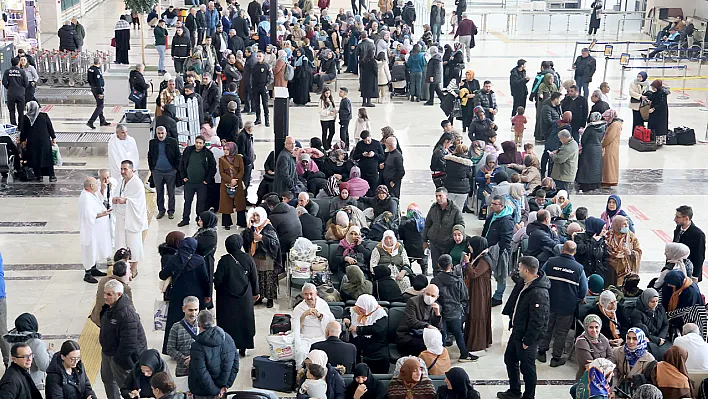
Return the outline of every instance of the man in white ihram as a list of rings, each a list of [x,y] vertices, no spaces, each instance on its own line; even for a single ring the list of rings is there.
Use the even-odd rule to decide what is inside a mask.
[[[144,256],[142,237],[142,232],[148,228],[145,191],[142,181],[134,172],[132,160],[123,160],[120,171],[122,177],[117,194],[112,200],[116,220],[115,237],[115,248],[129,248],[131,252],[130,264],[132,277],[136,277],[138,273],[137,266]]]
[[[98,176],[99,190],[97,194],[104,204],[108,204],[108,207],[110,207],[112,197],[117,194],[119,186],[118,182],[110,173],[109,169],[101,168],[98,172]],[[110,232],[111,248],[113,248],[115,244],[115,215],[109,215],[110,223]],[[113,253],[108,258],[110,265],[113,261]]]
[[[135,139],[128,135],[128,131],[126,125],[118,124],[116,128],[116,133],[109,138],[108,145],[108,155],[110,175],[115,177],[120,176],[121,168],[121,163],[125,160],[130,160],[133,164],[133,168],[136,172],[139,168],[139,151]]]
[[[105,261],[112,251],[109,215],[112,211],[106,208],[101,198],[97,195],[99,182],[91,176],[84,179],[84,189],[81,194],[78,202],[79,214],[80,237],[82,252],[82,263],[85,270],[84,281],[88,283],[94,284],[98,282],[94,277],[101,276],[105,276],[107,274],[97,269],[96,263]]]
[[[304,300],[294,308],[292,315],[292,330],[294,335],[295,353],[295,358],[296,364],[301,364],[309,352],[311,343],[319,342],[326,340],[326,328],[327,324],[335,319],[326,301],[318,297],[316,286],[311,283],[305,283],[302,289],[302,295]]]

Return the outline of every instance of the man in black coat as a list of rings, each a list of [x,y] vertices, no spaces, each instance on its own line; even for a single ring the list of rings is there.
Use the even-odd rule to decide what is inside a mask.
[[[685,205],[676,208],[676,214],[674,220],[677,226],[674,231],[673,242],[682,243],[689,247],[690,251],[688,258],[693,265],[693,280],[698,282],[702,281],[703,273],[703,264],[705,260],[706,244],[706,238],[704,232],[692,222],[693,214],[692,207]]]
[[[385,141],[387,151],[382,172],[383,183],[388,187],[394,197],[400,198],[401,192],[401,184],[402,180],[405,175],[405,170],[403,164],[403,158],[401,153],[397,148],[397,139],[394,137],[390,137]]]
[[[228,106],[231,101],[235,102],[237,106],[236,110],[234,112],[240,121],[238,126],[240,130],[243,126],[243,125],[240,107],[241,105],[241,100],[238,94],[238,82],[231,82],[226,85],[224,91],[221,95],[219,103],[219,115],[225,115],[229,112]]]
[[[212,152],[205,148],[205,138],[201,135],[196,137],[194,146],[189,146],[184,150],[180,164],[180,174],[184,182],[184,203],[182,220],[178,225],[180,228],[189,224],[192,203],[195,193],[197,197],[196,212],[197,217],[206,210],[207,187],[209,183],[213,183],[216,170],[216,161]]]
[[[168,203],[167,212],[170,220],[174,218],[175,208],[175,193],[177,174],[180,163],[180,157],[179,144],[176,139],[169,137],[166,128],[159,125],[156,129],[156,138],[149,141],[148,162],[149,168],[157,193],[157,199],[158,213],[156,218],[160,219],[164,216],[166,212],[164,204],[164,186],[167,185]]]
[[[281,252],[286,255],[294,244],[298,237],[302,237],[302,227],[296,209],[286,203],[282,202],[280,196],[276,195],[271,195],[266,197],[265,204],[269,213],[269,219],[276,231],[281,245]]]
[[[243,156],[244,168],[243,182],[247,190],[251,180],[251,175],[256,158],[254,150],[253,126],[254,126],[252,121],[246,121],[243,128],[236,138],[236,143],[239,154]]]
[[[36,387],[29,373],[33,358],[32,349],[25,343],[17,343],[12,346],[11,351],[12,361],[0,380],[0,398],[5,399],[42,399],[42,395]]]
[[[128,375],[141,355],[147,348],[146,336],[141,323],[139,315],[128,298],[123,297],[124,288],[121,282],[117,280],[109,280],[104,287],[104,296],[105,304],[101,311],[101,326],[99,339],[102,349],[101,375],[108,399],[121,399],[120,390]]]
[[[185,26],[190,33],[189,37],[192,47],[196,46],[197,42],[197,7],[191,7],[189,13],[186,18],[185,22]]]
[[[248,5],[247,10],[250,18],[251,24],[251,28],[256,31],[259,21],[259,17],[263,14],[262,10],[261,5],[257,0],[252,0]]]
[[[191,347],[188,380],[189,389],[195,397],[222,397],[233,384],[239,369],[239,359],[234,341],[231,336],[215,324],[214,315],[207,309],[200,311],[197,319],[200,332]]]
[[[397,336],[396,340],[397,348],[402,356],[412,355],[415,356],[426,349],[423,339],[422,329],[427,328],[435,328],[442,331],[441,307],[437,302],[439,295],[439,288],[433,284],[429,284],[425,289],[423,294],[409,299],[406,304],[405,314],[396,331]]]
[[[499,249],[499,262],[507,262],[514,230],[513,211],[511,207],[506,204],[506,199],[502,196],[496,195],[492,197],[490,204],[490,211],[485,221],[482,234],[488,241],[489,248],[498,245]],[[496,306],[501,305],[503,295],[506,285],[506,276],[500,276],[496,279],[497,287],[493,295],[492,302],[492,306]]]
[[[585,127],[588,116],[588,105],[587,98],[581,96],[577,85],[573,85],[568,88],[568,93],[561,102],[561,108],[563,112],[570,111],[572,114],[571,127],[572,129],[571,134],[576,142],[580,142],[579,129]]]
[[[230,141],[235,143],[240,127],[241,122],[240,117],[236,115],[236,111],[238,108],[238,104],[231,100],[229,103],[227,112],[221,116],[216,132],[218,137],[223,140]]]
[[[551,220],[550,213],[545,210],[539,210],[537,214],[537,220],[529,224],[527,228],[528,242],[527,250],[523,254],[537,258],[539,262],[545,262],[556,253],[555,246],[561,243],[560,239],[554,225],[551,224]]]
[[[528,88],[527,84],[530,79],[526,74],[526,60],[520,58],[517,62],[517,66],[510,71],[510,89],[513,100],[512,112],[511,117],[515,116],[519,106],[526,108],[526,98],[528,95]]]
[[[344,366],[346,370],[345,373],[351,373],[356,363],[356,356],[357,350],[356,346],[350,343],[344,342],[339,338],[342,332],[340,322],[334,321],[327,324],[325,334],[328,339],[312,344],[310,350],[318,349],[324,351],[328,357],[328,361],[332,366],[336,367],[340,365]]]
[[[19,67],[19,58],[14,56],[11,60],[12,66],[4,71],[2,79],[2,83],[7,92],[7,105],[10,115],[10,123],[18,127],[18,122],[22,123],[24,114],[26,89],[29,85],[29,80],[24,70]],[[16,115],[15,111],[17,111],[17,120]]]
[[[192,46],[190,37],[184,33],[183,28],[177,26],[175,35],[172,39],[171,46],[171,53],[176,73],[181,75],[184,71],[184,63],[190,55]]]
[[[379,164],[384,161],[385,155],[380,142],[372,138],[369,130],[365,130],[360,133],[361,140],[356,144],[352,154],[352,159],[358,162],[361,173],[361,178],[365,180],[369,183],[369,190],[365,196],[374,197],[378,184]]]
[[[566,359],[562,357],[567,335],[575,320],[575,314],[579,302],[584,300],[588,290],[588,285],[583,266],[574,259],[577,247],[574,241],[569,240],[565,242],[560,256],[550,258],[541,269],[548,276],[551,286],[549,290],[550,306],[550,314],[547,328],[543,335],[536,358],[542,363],[546,363],[546,352],[550,348],[551,338],[553,341],[551,367],[557,367],[566,363]]]
[[[204,114],[214,117],[219,115],[219,112],[221,91],[219,87],[211,78],[210,74],[204,74],[202,78],[202,82],[200,96],[201,94]]]
[[[81,40],[76,31],[70,20],[67,20],[62,27],[58,30],[57,34],[59,39],[59,51],[76,51],[80,46]]]
[[[232,19],[232,29],[236,30],[236,35],[240,37],[243,41],[244,45],[250,44],[250,28],[248,22],[246,18],[246,11],[242,9],[239,12],[238,16]]]
[[[295,149],[295,140],[291,135],[285,138],[285,146],[278,155],[276,159],[274,181],[272,187],[272,191],[276,192],[279,196],[288,191],[295,193],[298,186],[298,176],[296,170],[295,157],[294,153]]]
[[[251,80],[252,72],[253,68],[257,63],[256,55],[252,51],[252,47],[248,47],[244,50],[244,54],[245,61],[244,70],[242,76],[244,80],[244,108],[243,112],[249,114],[253,114],[255,109],[255,105],[253,105],[253,92]]]
[[[155,118],[155,127],[164,127],[167,132],[167,136],[173,139],[178,140],[178,136],[176,116],[176,109],[175,105],[170,103],[170,104],[165,105],[163,111],[161,115]]]
[[[298,206],[296,209],[300,222],[302,229],[303,238],[304,237],[311,241],[316,240],[323,240],[323,224],[322,220],[315,216],[311,214],[302,206]]]
[[[579,55],[573,64],[574,74],[574,79],[581,92],[586,98],[590,96],[589,85],[592,81],[592,78],[596,70],[596,59],[590,55],[590,50],[587,48],[582,48],[580,57]]]
[[[264,54],[259,51],[256,56],[257,62],[251,68],[250,81],[253,95],[252,102],[252,106],[255,110],[256,118],[254,124],[257,125],[261,124],[261,104],[266,128],[270,126],[269,121],[268,94],[267,87],[270,82],[270,77],[272,73],[269,64],[264,62]]]

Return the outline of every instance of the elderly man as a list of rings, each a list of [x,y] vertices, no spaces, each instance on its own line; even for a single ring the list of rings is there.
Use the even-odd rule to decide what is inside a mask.
[[[686,362],[686,367],[689,373],[708,373],[708,345],[701,335],[698,325],[692,323],[688,323],[683,326],[682,334],[683,335],[675,339],[673,344],[687,350],[690,355]]]
[[[466,61],[470,63],[470,49],[475,47],[474,35],[477,33],[477,29],[473,21],[469,19],[467,13],[465,12],[460,15],[458,15],[458,19],[460,19],[459,24],[455,33],[454,38],[457,38],[459,35],[459,41],[462,45],[463,51],[466,56]],[[466,3],[460,0],[459,4],[464,4]]]
[[[326,326],[335,319],[326,301],[318,297],[316,286],[310,282],[303,285],[302,291],[303,301],[295,307],[292,313],[292,329],[295,339],[295,356],[296,364],[301,364],[310,350],[311,344],[326,340]]]
[[[589,112],[589,114],[596,112],[600,113],[601,115],[610,108],[609,104],[602,100],[602,92],[599,90],[594,90],[590,98],[590,99],[593,104]]]
[[[402,356],[411,355],[415,356],[426,349],[423,339],[422,329],[427,328],[435,328],[439,330],[442,328],[441,306],[437,302],[439,295],[439,288],[434,284],[430,284],[424,289],[423,294],[411,298],[406,302],[405,314],[397,329],[397,336],[396,341],[397,347]]]
[[[121,176],[121,163],[126,160],[130,160],[132,162],[133,170],[136,171],[139,169],[139,160],[140,156],[138,147],[135,139],[129,135],[127,126],[119,123],[116,128],[115,134],[111,136],[108,142],[108,163],[111,176]]]
[[[570,191],[575,180],[578,167],[578,160],[579,152],[578,143],[572,137],[569,131],[564,129],[557,133],[562,144],[560,149],[552,152],[551,156],[553,163],[553,168],[550,175],[556,183],[557,190],[565,190]]]
[[[115,210],[116,220],[116,235],[115,248],[129,248],[131,252],[130,264],[132,277],[136,277],[138,272],[138,262],[144,259],[142,232],[148,228],[145,190],[141,180],[137,175],[130,160],[126,160],[121,163],[121,172],[122,180],[119,186],[118,196],[112,198],[112,203]]]
[[[180,328],[171,328],[168,338],[166,348],[167,355],[171,357],[176,362],[175,377],[184,377],[188,375],[188,370],[190,362],[190,353],[192,344],[197,337],[198,330],[197,316],[199,312],[199,299],[194,296],[188,296],[184,298],[182,309],[184,313],[184,318],[178,322]]]
[[[214,315],[206,309],[199,312],[197,319],[200,332],[191,345],[188,375],[189,388],[195,399],[203,399],[210,398],[217,399],[223,397],[226,392],[233,384],[239,369],[239,360],[234,342],[231,336],[215,324]]]
[[[169,219],[174,219],[175,207],[175,194],[177,170],[180,164],[180,156],[179,143],[173,138],[167,136],[167,130],[162,126],[156,127],[156,138],[149,141],[148,159],[148,163],[157,193],[157,201],[158,213],[155,219],[161,219],[167,211]],[[166,210],[164,202],[165,186],[167,186],[168,202],[168,207]]]
[[[226,112],[221,115],[216,133],[220,139],[231,142],[235,142],[238,136],[241,123],[240,112],[238,109],[240,102],[233,101],[229,101]],[[239,115],[236,114],[238,110]],[[231,85],[236,85],[232,83]]]
[[[115,279],[107,282],[104,288],[104,304],[101,316],[101,326],[99,339],[102,350],[102,357],[100,370],[106,393],[107,399],[121,399],[120,390],[138,358],[147,348],[146,336],[141,323],[139,315],[128,298],[125,298],[123,284]]]
[[[596,70],[596,59],[590,55],[590,50],[587,48],[582,48],[580,57],[579,55],[573,64],[574,74],[574,79],[577,85],[583,93],[583,95],[587,98],[589,94],[589,83],[592,82],[592,78]]]
[[[430,208],[427,214],[424,228],[422,232],[423,246],[430,249],[430,256],[435,260],[439,259],[442,254],[447,252],[452,247],[453,241],[452,237],[454,225],[465,225],[461,210],[453,202],[448,199],[448,193],[447,189],[443,187],[438,187],[435,192],[436,201]],[[423,274],[427,274],[427,267],[423,266],[422,269]]]
[[[385,159],[383,164],[382,173],[383,182],[389,189],[394,197],[400,198],[401,190],[401,183],[405,173],[402,154],[398,148],[398,143],[396,137],[390,137],[385,140],[386,152]]]
[[[131,288],[128,284],[132,279],[129,270],[129,266],[127,262],[121,260],[114,263],[112,267],[112,275],[102,278],[98,283],[96,297],[93,309],[89,317],[94,324],[100,328],[101,326],[101,312],[105,304],[104,297],[104,288],[107,283],[114,280],[120,282],[123,286],[123,295],[132,305],[132,292]]]
[[[103,261],[112,254],[111,231],[111,225],[109,216],[113,209],[106,209],[102,200],[97,194],[99,182],[91,176],[84,179],[84,189],[81,194],[78,203],[79,215],[80,238],[82,253],[82,263],[84,267],[85,273],[83,280],[89,283],[94,284],[98,283],[94,276],[105,276],[107,274],[97,269],[97,264],[99,261]]]
[[[110,169],[103,168],[98,170],[99,191],[98,194],[106,208],[110,208],[111,200],[114,195],[118,193],[118,189],[119,185],[117,180],[110,174]],[[110,225],[110,231],[111,247],[115,248],[115,221],[116,217],[113,215],[109,215]],[[109,263],[113,261],[113,257],[112,254],[108,257]]]
[[[297,176],[295,156],[295,140],[291,135],[285,138],[285,145],[282,151],[278,154],[276,162],[275,176],[273,184],[273,192],[280,194],[286,191],[290,191],[294,193],[299,191],[297,184],[298,180]]]
[[[32,365],[33,357],[32,350],[28,344],[24,343],[17,343],[12,346],[11,350],[12,362],[7,369],[0,382],[0,398],[5,399],[42,399],[42,395],[33,382],[30,376],[29,371]]]
[[[356,360],[356,356],[357,350],[356,346],[350,343],[344,342],[339,338],[342,332],[341,324],[335,320],[326,325],[326,332],[327,340],[311,344],[311,350],[317,349],[322,350],[328,355],[329,363],[334,366],[344,366],[346,370],[345,373],[352,373]]]
[[[298,196],[297,205],[306,208],[307,212],[314,216],[317,216],[319,212],[319,204],[316,203],[310,200],[309,194],[306,192],[301,192]]]

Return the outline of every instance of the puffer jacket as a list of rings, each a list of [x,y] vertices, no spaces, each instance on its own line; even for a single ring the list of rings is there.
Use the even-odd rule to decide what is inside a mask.
[[[531,223],[527,226],[526,232],[529,237],[527,249],[523,255],[532,256],[538,259],[539,263],[542,264],[554,255],[553,250],[555,246],[560,243],[558,236],[551,231],[550,227],[537,220]]]
[[[526,71],[519,71],[518,67],[514,67],[510,72],[510,89],[512,97],[522,97],[525,99],[528,95],[528,82],[526,79]]]
[[[10,346],[19,343],[25,343],[31,348],[34,356],[30,369],[28,371],[34,384],[39,390],[43,390],[45,387],[46,371],[51,361],[53,353],[49,353],[47,344],[41,338],[41,334],[34,331],[18,331],[16,327],[8,332],[4,337],[6,341]]]
[[[286,251],[290,249],[297,239],[298,237],[302,236],[302,227],[295,208],[292,207],[286,203],[281,202],[270,212],[269,219],[276,231],[281,245],[281,250]]]
[[[429,82],[435,84],[441,84],[443,81],[442,57],[439,53],[436,54],[428,61],[425,78],[425,82]],[[430,77],[434,78],[432,82],[430,82]]]
[[[76,377],[76,382],[69,378],[64,368],[60,353],[55,353],[47,370],[47,374],[45,390],[45,399],[84,399],[97,396],[93,390],[89,379],[85,371],[83,363],[80,360],[72,371]]]
[[[80,39],[73,25],[65,25],[60,28],[58,32],[59,42],[59,47],[60,51],[76,51],[80,45]]]
[[[442,317],[446,320],[460,320],[465,313],[469,297],[468,289],[461,277],[457,276],[451,272],[440,272],[430,281],[439,288],[439,297],[438,302],[442,307]]]
[[[447,205],[444,211],[437,202],[432,205],[427,213],[425,225],[422,234],[423,242],[428,241],[443,248],[447,248],[451,247],[453,241],[452,236],[452,230],[455,225],[465,225],[461,211],[452,201],[448,200]]]
[[[661,339],[667,340],[669,329],[667,314],[662,304],[657,304],[656,308],[652,311],[644,303],[641,298],[636,301],[635,307],[631,314],[631,326],[638,327],[646,327],[645,333],[648,339],[654,344],[659,345]]]
[[[584,268],[586,276],[597,274],[604,276],[609,267],[608,252],[604,239],[595,240],[592,233],[586,232],[575,234],[574,241],[577,246],[575,257],[576,261],[581,264]]]
[[[472,161],[467,158],[450,154],[449,154],[444,157],[445,161],[445,168],[446,176],[444,179],[444,185],[450,193],[461,194],[469,193],[470,189],[470,178],[472,177],[473,165]]]
[[[198,335],[190,350],[190,363],[188,380],[191,393],[197,396],[215,396],[219,394],[222,387],[231,387],[239,370],[239,360],[233,339],[220,327],[214,326],[203,331]]]
[[[430,168],[431,172],[441,172],[445,171],[445,159],[446,151],[442,147],[442,145],[437,145],[434,149],[431,157]]]
[[[106,304],[103,308],[101,314],[101,326],[99,339],[102,349],[102,353],[113,358],[113,361],[119,366],[125,370],[131,370],[147,347],[146,336],[141,323],[139,314],[132,305],[128,298],[121,296],[113,307]]]
[[[512,331],[511,336],[515,340],[519,341],[528,346],[532,346],[539,343],[545,333],[550,310],[549,297],[550,281],[543,271],[539,270],[537,278],[531,282],[527,288],[524,288],[525,285],[523,280],[518,281],[514,287],[511,294],[504,307],[502,314],[510,317],[509,327]]]
[[[560,105],[556,106],[552,106],[550,98],[544,102],[542,107],[541,116],[541,130],[545,138],[549,134],[552,128],[554,123],[561,118],[562,112]]]

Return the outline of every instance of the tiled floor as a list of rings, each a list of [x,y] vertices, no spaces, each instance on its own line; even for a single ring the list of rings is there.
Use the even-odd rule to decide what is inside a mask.
[[[38,316],[41,332],[56,344],[81,334],[94,301],[95,287],[82,282],[76,206],[83,176],[96,173],[107,161],[104,150],[88,151],[73,149],[64,154],[66,164],[56,172],[60,180],[55,184],[16,183],[0,186],[0,250],[4,258],[8,289],[9,321],[26,310]],[[628,122],[625,126],[620,154],[621,178],[618,188],[572,197],[575,207],[586,206],[596,216],[603,211],[607,193],[614,192],[622,196],[624,208],[634,219],[639,239],[644,252],[641,275],[644,283],[656,274],[662,265],[664,239],[672,233],[674,208],[684,203],[694,206],[696,225],[708,227],[706,210],[708,189],[705,158],[707,148],[702,144],[691,147],[666,147],[654,153],[637,153],[628,148],[626,142],[630,135]],[[477,36],[477,44],[467,68],[475,70],[477,79],[493,81],[500,109],[498,120],[500,142],[511,138],[509,114],[512,103],[508,88],[508,72],[519,58],[526,58],[532,75],[542,59],[553,59],[562,77],[568,79],[574,42],[586,39],[582,35],[564,34],[550,37],[541,31],[528,35],[491,32]],[[394,128],[403,150],[407,174],[403,186],[402,204],[416,202],[425,210],[434,200],[428,169],[431,149],[440,134],[439,121],[444,118],[438,107],[428,107],[396,99],[368,110],[376,136],[380,127],[389,125]],[[177,229],[175,220],[152,221],[145,240],[148,257],[140,266],[140,275],[132,284],[135,300],[152,347],[161,346],[162,333],[151,331],[151,316],[155,299],[159,298],[157,271],[159,267],[157,248],[168,232]],[[473,380],[483,380],[487,385],[478,385],[483,398],[492,398],[506,378],[502,356],[508,334],[506,319],[496,307],[493,313],[494,344],[478,362],[463,364]],[[83,21],[88,33],[86,48],[108,50],[118,12],[124,8],[119,0],[107,0]],[[671,126],[689,125],[703,138],[708,114],[700,111],[704,97],[703,91],[687,91],[689,99],[679,100],[675,91],[669,98]],[[250,387],[250,368],[253,355],[268,353],[265,337],[272,313],[289,311],[281,288],[281,299],[271,311],[261,307],[256,310],[257,328],[256,347],[243,362],[234,387]],[[84,131],[83,122],[91,113],[91,107],[54,105],[49,111],[56,131]],[[304,142],[320,134],[316,108],[290,108],[290,134]],[[273,146],[273,130],[259,125],[255,132],[258,170]],[[575,365],[571,362],[554,370],[545,363],[538,366],[539,380],[570,380],[575,375]],[[566,394],[568,385],[541,385],[537,397]],[[360,106],[354,77],[345,75],[339,78],[339,86],[349,87],[355,107]],[[613,89],[612,99],[619,97],[620,73],[616,66],[608,68],[608,80]],[[612,105],[627,122],[632,120],[626,101],[613,100]],[[471,215],[465,215],[468,234],[479,234],[482,224]],[[140,59],[139,35],[133,31],[131,59],[134,63]],[[106,107],[106,118],[116,122],[120,117],[123,107]],[[154,66],[158,57],[153,48],[146,49],[146,64]],[[221,229],[217,257],[224,254],[223,242],[229,233]],[[44,47],[56,47],[56,38],[44,33]],[[687,87],[706,87],[704,80],[689,80]],[[534,109],[529,106],[529,128],[533,131]],[[621,40],[642,39],[638,34],[621,35]],[[120,103],[127,93],[108,93]],[[97,376],[96,391],[104,398],[102,383]],[[157,87],[160,78],[152,72],[147,73]],[[193,224],[181,230],[191,235],[197,227]],[[335,0],[331,7],[348,6],[344,0]],[[457,358],[457,348],[451,347],[452,357]],[[689,64],[689,72],[696,72],[696,65]],[[598,76],[605,62],[599,60]],[[680,87],[680,81],[671,80],[670,84]],[[178,214],[183,202],[178,198]],[[615,39],[613,33],[604,39]],[[97,130],[110,132],[110,127]],[[448,10],[454,9],[449,0]]]

